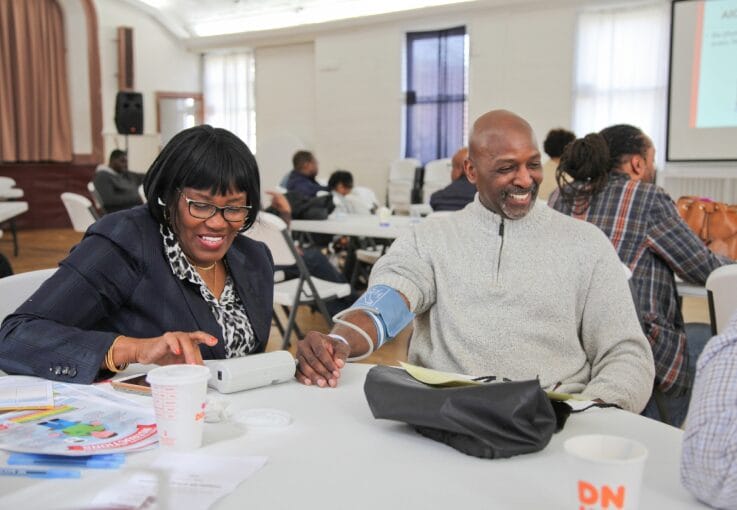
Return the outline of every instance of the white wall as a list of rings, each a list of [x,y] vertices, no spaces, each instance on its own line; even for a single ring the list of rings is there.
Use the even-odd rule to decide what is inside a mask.
[[[380,199],[384,197],[389,163],[400,156],[401,149],[402,101],[401,71],[402,67],[402,35],[396,26],[365,29],[357,32],[347,32],[319,37],[316,42],[316,122],[317,136],[316,149],[323,178],[327,179],[332,171],[339,168],[351,171],[357,184],[372,188]]]
[[[572,94],[574,67],[576,8],[570,5],[544,8],[527,6],[514,9],[495,9],[474,15],[468,26],[470,37],[470,60],[469,123],[490,109],[503,108],[511,110],[527,119],[534,129],[541,145],[549,129],[557,127],[570,127],[572,120]]]
[[[256,154],[264,189],[272,189],[292,167],[291,158],[294,152],[300,149],[315,150],[316,131],[315,70],[314,43],[309,43],[262,47],[255,50],[256,68],[255,74],[256,126],[257,141]]]
[[[169,34],[161,25],[148,15],[118,0],[96,0],[100,46],[104,150],[105,160],[112,149],[125,147],[125,137],[117,134],[114,121],[115,96],[118,90],[117,26],[128,26],[133,28],[134,63],[134,75],[135,91],[143,93],[144,115],[144,135],[129,137],[129,165],[132,170],[145,172],[159,151],[159,137],[156,131],[156,114],[155,91],[176,92],[201,92],[199,57],[197,53],[187,51],[182,43]]]
[[[60,0],[59,3],[63,10],[64,17],[65,42],[67,51],[66,56],[67,76],[70,99],[70,111],[72,122],[72,153],[77,154],[90,154],[92,150],[92,133],[91,129],[89,66],[87,58],[79,58],[88,54],[87,25],[85,13],[80,0]]]
[[[264,188],[273,187],[291,166],[291,155],[297,148],[313,149],[320,162],[320,175],[325,178],[338,167],[352,171],[358,183],[372,187],[379,197],[384,197],[389,163],[401,155],[403,130],[403,57],[406,32],[466,25],[470,40],[469,101],[469,125],[479,115],[493,108],[507,108],[529,119],[541,143],[549,128],[571,126],[572,118],[574,63],[577,11],[592,4],[583,0],[559,0],[555,2],[490,0],[469,6],[462,5],[348,22],[298,28],[257,35],[240,35],[216,41],[188,41],[193,51],[188,54],[150,18],[115,0],[97,0],[99,9],[106,133],[114,133],[112,112],[117,84],[114,28],[119,25],[134,26],[136,55],[137,89],[145,92],[146,134],[153,132],[153,90],[199,91],[199,72],[195,53],[216,47],[253,47],[256,60],[256,93],[257,157],[262,171]],[[111,144],[112,134],[105,139]]]
[[[299,46],[270,47],[256,50],[257,135],[260,149],[262,140],[275,138],[288,131],[304,136],[306,146],[315,150],[320,163],[320,175],[325,178],[338,167],[352,171],[358,183],[372,187],[379,197],[384,197],[389,163],[402,155],[403,103],[403,59],[406,32],[466,25],[470,38],[470,73],[469,124],[481,114],[493,108],[508,108],[526,117],[534,127],[541,142],[549,128],[571,125],[572,88],[576,11],[571,2],[561,2],[557,7],[523,6],[512,8],[490,7],[479,10],[467,10],[440,15],[432,14],[368,25],[327,31],[313,35],[315,53],[291,51]],[[294,111],[295,120],[289,119],[296,94],[306,102],[314,92],[314,119],[303,105]],[[282,90],[283,84],[300,83],[305,91]],[[314,76],[314,90],[301,79],[300,72]]]

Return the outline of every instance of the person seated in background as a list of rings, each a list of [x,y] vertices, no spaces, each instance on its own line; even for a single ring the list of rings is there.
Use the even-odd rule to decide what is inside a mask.
[[[538,196],[542,199],[547,200],[551,194],[558,186],[556,178],[556,172],[562,154],[567,145],[575,140],[575,134],[568,130],[561,128],[557,128],[549,131],[543,143],[544,152],[551,158],[543,165],[543,178]]]
[[[94,185],[105,213],[109,213],[130,208],[143,203],[138,188],[143,183],[144,175],[128,171],[128,161],[126,152],[116,149],[111,152],[108,165],[98,165],[93,180]]]
[[[725,331],[708,342],[698,361],[692,399],[683,436],[680,471],[682,485],[701,501],[716,508],[737,509],[737,309]]]
[[[331,218],[338,219],[353,215],[370,216],[376,205],[353,193],[354,186],[352,173],[345,170],[337,170],[329,177],[328,186],[331,191],[335,208],[331,214]],[[352,277],[356,262],[356,250],[369,245],[375,247],[376,243],[373,239],[351,238],[347,236],[335,236],[330,246],[336,265],[342,266],[344,275],[348,278]],[[342,256],[342,265],[340,261]]]
[[[615,125],[570,143],[562,155],[558,171],[559,189],[551,195],[549,203],[554,209],[596,225],[609,237],[621,260],[632,272],[631,280],[644,331],[652,347],[656,366],[655,391],[643,414],[680,427],[686,415],[696,358],[711,334],[708,325],[684,325],[674,274],[688,282],[703,285],[713,270],[730,261],[711,252],[681,218],[670,196],[655,184],[654,147],[651,139],[638,128],[628,125]]]
[[[301,150],[295,153],[293,157],[293,169],[290,173],[286,185],[287,192],[297,193],[306,198],[312,198],[316,196],[319,191],[328,191],[327,187],[320,184],[315,180],[319,170],[317,161],[312,152]]]
[[[351,172],[344,170],[337,170],[331,174],[328,183],[328,188],[332,194],[335,207],[332,215],[371,215],[370,207],[359,197],[351,193],[354,186],[354,181]]]
[[[123,369],[129,363],[157,364],[200,363],[204,359],[237,357],[264,351],[271,328],[274,279],[271,254],[264,244],[239,235],[253,225],[260,206],[259,170],[251,151],[238,137],[226,130],[202,125],[179,132],[163,149],[148,171],[144,185],[148,204],[105,216],[90,227],[83,239],[60,264],[58,270],[0,326],[0,369],[12,374],[32,375],[65,382],[89,383]]]
[[[298,344],[298,380],[305,384],[335,387],[347,357],[364,354],[392,338],[414,319],[414,329],[409,348],[409,362],[430,368],[474,375],[488,375],[515,380],[538,379],[542,387],[618,405],[629,411],[640,412],[650,396],[654,371],[651,350],[641,330],[621,264],[610,242],[597,227],[559,214],[535,199],[542,176],[540,154],[531,126],[518,115],[498,109],[484,114],[473,124],[465,172],[478,191],[473,203],[456,213],[421,223],[399,238],[373,268],[369,288],[327,336],[312,331]]]
[[[289,202],[292,218],[308,220],[323,220],[328,218],[335,208],[331,194],[327,193],[328,188],[318,183],[315,179],[318,172],[317,161],[309,151],[298,151],[293,158],[294,169],[289,175],[285,196]],[[314,234],[311,239],[319,246],[327,246],[333,236],[318,234]]]
[[[433,211],[454,211],[462,209],[467,205],[473,201],[476,193],[476,186],[469,181],[464,171],[464,162],[468,156],[468,149],[465,146],[456,152],[452,158],[451,178],[452,182],[444,188],[433,193],[430,198],[430,205]]]

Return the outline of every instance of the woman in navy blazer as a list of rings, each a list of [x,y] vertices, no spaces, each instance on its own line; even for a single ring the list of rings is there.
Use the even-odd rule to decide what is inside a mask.
[[[13,314],[7,317],[0,328],[0,368],[9,373],[33,375],[66,382],[89,383],[123,369],[129,363],[202,363],[203,359],[234,357],[264,351],[271,325],[273,290],[273,261],[266,245],[238,234],[251,227],[260,208],[259,173],[255,159],[245,143],[228,131],[201,125],[178,133],[165,147],[149,169],[144,182],[147,205],[107,215],[90,227],[82,240],[60,264],[58,271]]]

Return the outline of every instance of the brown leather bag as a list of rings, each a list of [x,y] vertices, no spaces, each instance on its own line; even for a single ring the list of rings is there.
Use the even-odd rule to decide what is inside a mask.
[[[714,252],[737,260],[737,205],[731,205],[693,196],[683,196],[678,199],[676,204],[679,214],[689,226],[706,244]]]

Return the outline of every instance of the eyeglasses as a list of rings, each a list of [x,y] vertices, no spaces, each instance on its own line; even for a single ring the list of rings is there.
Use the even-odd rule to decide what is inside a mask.
[[[182,193],[182,195],[188,205],[189,214],[193,217],[199,219],[208,219],[212,217],[219,211],[225,220],[229,222],[236,223],[244,221],[247,217],[252,206],[232,206],[220,207],[210,203],[192,200]]]

